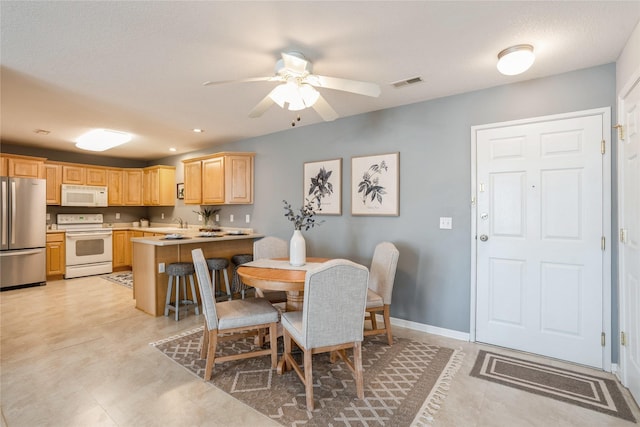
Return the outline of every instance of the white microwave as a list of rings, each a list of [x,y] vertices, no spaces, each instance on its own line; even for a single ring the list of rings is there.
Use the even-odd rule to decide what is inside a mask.
[[[62,197],[61,204],[63,206],[90,207],[108,207],[107,187],[97,186],[71,185],[63,184],[61,190]]]

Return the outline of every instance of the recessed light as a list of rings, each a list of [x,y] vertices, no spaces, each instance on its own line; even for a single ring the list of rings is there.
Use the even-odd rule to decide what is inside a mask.
[[[47,135],[51,132],[50,131],[42,129],[36,129],[35,128],[34,133],[42,135]]]
[[[198,133],[202,133],[205,131],[203,130],[205,129],[196,128],[192,129],[193,132]]]
[[[82,149],[92,151],[104,151],[123,144],[129,142],[132,137],[130,134],[123,132],[105,129],[95,129],[90,131],[79,137],[76,141],[76,146]]]
[[[171,147],[170,146],[169,151],[174,152],[178,151],[177,150],[175,147]]]

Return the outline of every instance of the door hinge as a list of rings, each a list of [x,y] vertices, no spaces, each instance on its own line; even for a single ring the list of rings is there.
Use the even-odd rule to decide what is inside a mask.
[[[603,140],[601,140],[601,154],[605,154],[606,150],[606,142],[603,138]]]
[[[604,347],[605,347],[606,343],[606,335],[603,331],[601,334],[601,346]]]
[[[626,233],[626,229],[622,228],[620,230],[619,236],[621,244],[622,243],[626,243],[627,239]]]
[[[623,125],[617,124],[612,128],[619,130],[618,131],[618,139],[624,141],[624,129]]]
[[[606,239],[603,235],[601,238],[601,250],[604,251],[605,251],[606,247]]]
[[[621,331],[620,336],[620,343],[622,346],[626,346],[626,336],[624,332],[625,331]]]

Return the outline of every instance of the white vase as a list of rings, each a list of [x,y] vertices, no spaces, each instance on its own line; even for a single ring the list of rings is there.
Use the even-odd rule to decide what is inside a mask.
[[[294,230],[293,236],[290,241],[290,249],[289,253],[290,257],[290,264],[293,266],[303,266],[306,262],[306,242],[300,230]]]

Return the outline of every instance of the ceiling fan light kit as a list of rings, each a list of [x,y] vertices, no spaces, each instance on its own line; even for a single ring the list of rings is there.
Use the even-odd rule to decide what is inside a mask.
[[[515,75],[523,73],[531,67],[535,60],[534,50],[532,45],[526,44],[521,44],[519,45],[511,46],[501,51],[498,55],[497,69],[504,75]]]
[[[262,116],[273,104],[277,104],[280,108],[286,108],[291,111],[298,111],[308,108],[312,108],[326,121],[332,121],[339,117],[337,112],[329,105],[316,88],[324,88],[353,93],[373,97],[378,97],[380,93],[380,86],[374,83],[324,76],[312,74],[312,64],[299,52],[283,52],[275,67],[275,76],[249,78],[236,81],[236,83],[243,82],[270,81],[281,83],[262,99],[249,113],[249,117],[254,118]],[[208,81],[203,84],[206,86],[231,83],[235,81],[226,81],[216,82]]]

